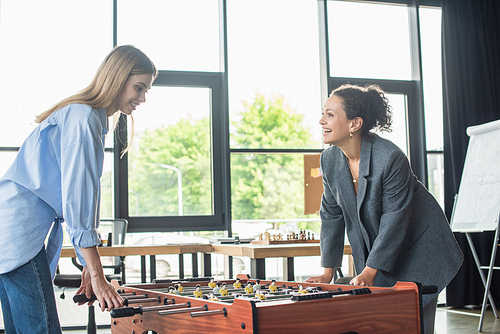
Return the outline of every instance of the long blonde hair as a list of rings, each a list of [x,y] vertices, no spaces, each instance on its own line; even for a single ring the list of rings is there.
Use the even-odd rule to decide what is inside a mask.
[[[158,73],[154,63],[139,49],[131,45],[123,45],[115,48],[109,53],[100,66],[95,75],[90,85],[74,95],[64,99],[56,104],[48,110],[35,117],[35,122],[40,123],[57,110],[67,105],[74,103],[81,103],[97,109],[105,108],[114,112],[118,110],[117,105],[117,98],[129,76],[131,75],[150,74],[155,78]],[[115,126],[118,114],[115,113]]]

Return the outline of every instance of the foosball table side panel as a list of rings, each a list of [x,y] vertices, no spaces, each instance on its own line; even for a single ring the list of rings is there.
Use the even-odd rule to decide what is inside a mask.
[[[209,311],[226,309],[226,315],[216,314],[198,317],[192,317],[190,313],[159,315],[156,310],[124,318],[112,318],[111,330],[113,334],[136,334],[151,331],[158,333],[227,333],[231,334],[244,333],[272,334],[279,333],[370,333],[420,333],[420,318],[419,291],[414,283],[399,282],[392,288],[383,288],[371,287],[371,294],[359,295],[341,295],[323,299],[296,301],[286,300],[257,302],[246,298],[234,300],[232,303],[218,302],[197,298],[167,294],[160,291],[167,286],[157,284],[153,286],[138,285],[137,287],[125,287],[125,293],[134,292],[138,294],[148,293],[148,297],[168,298],[171,302],[175,297],[175,304],[190,303],[192,308],[206,305]],[[358,288],[354,286],[342,286],[323,284],[316,284],[321,286],[323,291],[340,289],[344,291]],[[152,302],[141,304],[144,309],[160,305]],[[299,285],[295,282],[278,282],[289,287]]]
[[[207,305],[209,311],[227,309],[226,316],[220,314],[196,317],[191,317],[190,313],[175,314],[167,315],[159,315],[158,312],[145,312],[142,314],[137,314],[131,317],[111,319],[111,330],[112,334],[129,334],[133,333],[137,334],[148,333],[148,331],[153,331],[157,333],[177,333],[181,334],[186,333],[219,333],[223,334],[254,333],[254,325],[253,321],[255,306],[250,302],[246,301],[241,303],[235,302],[233,305],[193,298],[186,298],[175,296],[176,303],[184,303],[188,301],[191,303],[191,308]],[[146,307],[156,306],[159,304],[153,303],[148,303],[141,306]]]
[[[418,293],[412,290],[374,291],[371,295],[349,296],[339,296],[328,299],[312,301],[303,301],[285,304],[275,307],[271,305],[257,304],[257,314],[256,318],[258,334],[298,333],[357,333],[361,334],[384,333],[394,333],[417,334],[421,333],[420,328]]]

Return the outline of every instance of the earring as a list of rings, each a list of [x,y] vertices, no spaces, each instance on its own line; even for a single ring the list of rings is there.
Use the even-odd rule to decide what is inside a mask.
[[[350,139],[354,138],[353,137],[353,133],[351,132],[349,132]]]

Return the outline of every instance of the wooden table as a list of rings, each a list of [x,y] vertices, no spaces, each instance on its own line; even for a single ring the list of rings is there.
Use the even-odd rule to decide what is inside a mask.
[[[146,284],[146,255],[150,256],[150,280],[153,281],[156,277],[156,255],[171,254],[179,254],[179,278],[184,278],[184,271],[183,254],[192,254],[193,277],[198,277],[198,260],[197,253],[204,253],[203,262],[204,276],[211,276],[211,259],[209,254],[212,250],[212,245],[208,244],[173,244],[171,245],[156,245],[134,246],[129,246],[121,245],[109,247],[98,247],[99,254],[102,256],[119,256],[121,257],[133,255],[141,255],[141,282]],[[62,248],[61,257],[76,257],[74,248],[66,246]]]
[[[250,270],[252,278],[266,279],[265,268],[265,258],[282,257],[284,260],[284,273],[286,273],[285,281],[294,281],[294,257],[301,256],[317,256],[321,255],[319,243],[295,243],[291,244],[273,244],[269,245],[253,244],[212,244],[212,253],[238,257],[246,256],[251,258],[251,266]],[[344,250],[344,255],[351,255],[351,249],[349,245],[345,245]]]
[[[301,256],[317,256],[321,255],[319,243],[295,243],[291,244],[274,244],[270,245],[252,244],[187,244],[165,245],[129,246],[97,247],[101,256],[120,256],[141,255],[141,282],[146,284],[146,256],[150,256],[150,282],[156,278],[156,255],[165,254],[179,254],[179,279],[184,278],[184,266],[183,255],[187,253],[192,255],[193,277],[198,277],[198,262],[197,253],[202,253],[203,269],[203,276],[207,277],[211,276],[211,254],[218,254],[241,257],[245,256],[251,258],[251,265],[250,272],[252,278],[266,279],[265,260],[267,258],[283,257],[284,261],[284,266],[285,280],[290,281],[294,281],[294,257]],[[60,257],[76,257],[73,247],[63,247]],[[351,255],[351,249],[349,245],[344,246],[344,255]]]

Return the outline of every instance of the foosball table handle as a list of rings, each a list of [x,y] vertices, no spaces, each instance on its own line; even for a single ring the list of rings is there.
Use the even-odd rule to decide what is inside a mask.
[[[438,292],[438,287],[435,285],[426,285],[421,287],[421,293],[424,294],[433,294]]]
[[[76,294],[75,296],[74,294],[73,301],[76,303],[81,303],[92,302],[96,300],[98,300],[97,299],[96,295],[92,294],[90,299],[85,296],[87,295],[83,294]]]
[[[112,318],[119,318],[132,316],[138,314],[142,315],[143,314],[143,310],[142,306],[140,306],[135,308],[133,307],[127,307],[114,309],[110,311],[110,314]]]
[[[73,301],[76,303],[84,303],[96,301],[97,299],[96,295],[92,294],[90,299],[85,296],[87,295],[83,294],[76,294],[75,296],[74,294]],[[124,299],[126,307],[128,304],[128,300],[126,299]],[[105,308],[107,308],[107,304],[105,301]]]

